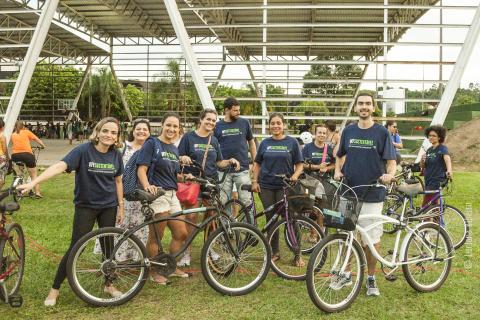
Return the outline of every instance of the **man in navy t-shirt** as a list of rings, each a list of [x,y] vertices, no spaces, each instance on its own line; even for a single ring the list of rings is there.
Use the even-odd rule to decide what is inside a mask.
[[[383,203],[386,193],[385,188],[371,188],[365,187],[355,188],[356,186],[373,184],[379,179],[385,183],[390,183],[396,171],[396,152],[386,128],[374,122],[372,115],[375,109],[375,102],[373,96],[367,93],[360,93],[355,100],[355,110],[359,117],[358,123],[348,126],[343,130],[338,148],[335,170],[335,179],[345,178],[344,182],[354,189],[357,196],[361,199],[362,205],[358,225],[365,229],[380,220],[376,218],[362,219],[363,214],[382,216]],[[380,294],[375,280],[376,259],[366,244],[365,238],[362,241],[367,259],[368,274],[367,283],[367,295],[377,296]],[[378,253],[379,252],[381,236],[383,232],[383,225],[378,225],[367,232]],[[338,276],[330,286],[335,291],[352,282],[350,271]]]
[[[255,159],[256,153],[256,147],[251,128],[249,122],[245,119],[240,117],[240,106],[238,101],[234,97],[229,97],[224,102],[224,119],[217,122],[214,132],[214,136],[218,139],[223,157],[227,159],[233,158],[239,161],[241,167],[238,172],[229,172],[223,183],[221,197],[224,204],[232,193],[234,184],[239,195],[239,199],[244,205],[249,205],[251,201],[251,197],[248,191],[241,190],[240,186],[244,184],[251,184],[249,169],[249,162],[248,152],[250,152],[251,159]],[[220,171],[220,180],[224,173]]]

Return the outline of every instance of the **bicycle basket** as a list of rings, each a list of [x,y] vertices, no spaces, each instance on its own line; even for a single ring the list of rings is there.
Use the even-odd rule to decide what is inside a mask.
[[[297,213],[301,213],[303,210],[312,209],[314,205],[315,201],[314,191],[311,190],[315,190],[315,182],[309,179],[300,179],[296,184],[288,189],[288,194],[287,194],[289,202],[289,208],[293,210],[293,212]],[[318,185],[318,180],[316,182]]]
[[[358,219],[361,209],[362,203],[358,201],[358,197],[351,197],[341,196],[335,195],[333,200],[332,209],[324,209],[322,210],[324,217],[324,225],[328,227],[349,231],[355,230]]]
[[[334,197],[338,190],[339,186],[334,184],[330,179],[321,179],[319,184],[316,189],[315,194],[316,200],[316,204],[319,208],[324,209],[333,209]]]

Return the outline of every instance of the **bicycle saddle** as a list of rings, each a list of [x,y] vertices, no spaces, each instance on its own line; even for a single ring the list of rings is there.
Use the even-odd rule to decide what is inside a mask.
[[[241,186],[241,190],[243,190],[251,192],[252,190],[252,185],[250,184],[245,184]]]
[[[156,194],[152,194],[146,191],[139,189],[137,189],[133,192],[124,197],[126,198],[125,199],[129,201],[145,201],[150,203],[152,202],[161,196],[165,194],[165,190],[158,188]]]
[[[400,192],[405,194],[409,196],[415,196],[422,192],[422,187],[420,183],[415,183],[417,184],[402,184],[397,187],[397,190]]]
[[[18,203],[14,202],[9,202],[5,204],[0,204],[0,212],[4,213],[5,212],[12,212],[16,211],[20,209],[20,205]]]

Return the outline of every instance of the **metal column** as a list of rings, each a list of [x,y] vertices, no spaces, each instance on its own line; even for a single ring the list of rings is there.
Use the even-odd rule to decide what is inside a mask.
[[[83,75],[81,82],[74,100],[72,108],[77,109],[77,105],[84,87],[87,80],[90,76],[91,66],[90,59],[89,61]]]
[[[443,125],[458,88],[465,69],[466,65],[478,39],[480,34],[480,4],[477,8],[471,25],[466,36],[464,43],[455,64],[449,80],[442,95],[441,99],[432,120],[431,124]],[[423,143],[416,160],[418,162],[421,157],[430,146],[428,139],[424,139]]]
[[[123,92],[123,87],[117,76],[113,65],[113,60],[111,56],[110,61],[110,66],[111,72],[114,78],[117,85],[118,91],[119,94],[126,113],[129,120],[131,122],[133,119],[131,112],[129,108],[128,103]]]
[[[264,81],[262,85],[262,98],[261,102],[262,116],[265,118],[262,118],[262,134],[266,134],[266,122],[265,117],[269,116],[266,103],[267,90],[266,75],[266,66],[267,65],[263,64],[262,75]],[[267,28],[263,26],[263,33],[262,40],[263,44],[262,51],[262,61],[265,62],[267,55],[267,49],[266,45],[267,39]],[[263,10],[263,23],[265,26],[267,25],[268,11],[266,8],[268,5],[268,0],[263,0],[263,4],[265,8]]]
[[[189,37],[188,35],[177,5],[175,0],[163,0],[171,22],[181,46],[183,54],[191,72],[192,80],[193,80],[203,107],[204,108],[210,108],[215,109],[214,105],[197,60],[190,43]]]
[[[46,0],[39,18],[29,46],[23,62],[11,97],[8,106],[5,116],[5,128],[4,133],[8,144],[9,140],[22,105],[32,76],[46,38],[56,9],[58,4],[59,0]]]

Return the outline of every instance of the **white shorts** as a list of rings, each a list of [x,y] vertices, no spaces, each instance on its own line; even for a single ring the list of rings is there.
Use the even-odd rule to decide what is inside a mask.
[[[380,217],[382,214],[383,206],[383,202],[369,203],[363,202],[361,210],[359,216],[358,225],[364,229],[373,224],[381,220],[374,217],[375,218],[364,219],[360,219],[361,216],[366,214],[378,216]],[[381,224],[367,231],[367,235],[368,234],[373,244],[379,243],[383,232],[383,225]],[[366,246],[366,240],[362,238],[361,241],[363,246]]]
[[[172,213],[174,213],[182,210],[180,203],[176,195],[176,190],[167,190],[164,195],[158,198],[150,205],[155,214],[167,212]]]

